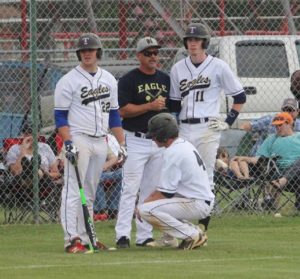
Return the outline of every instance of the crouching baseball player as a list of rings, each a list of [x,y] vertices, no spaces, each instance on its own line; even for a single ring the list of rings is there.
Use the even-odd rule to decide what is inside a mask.
[[[209,216],[213,207],[214,195],[211,189],[207,172],[200,156],[195,147],[187,141],[178,137],[178,126],[174,117],[167,113],[162,113],[150,118],[148,125],[148,133],[159,147],[165,147],[163,154],[163,167],[159,185],[162,185],[152,193],[139,208],[139,218],[143,219],[167,234],[175,238],[182,239],[179,248],[186,250],[194,249],[203,245],[207,240],[206,234],[198,227],[187,221],[203,219]]]

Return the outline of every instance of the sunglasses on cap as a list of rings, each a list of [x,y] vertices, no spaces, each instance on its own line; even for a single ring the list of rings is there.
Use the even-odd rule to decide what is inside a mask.
[[[282,108],[282,111],[285,112],[295,112],[296,110],[294,108],[290,107],[286,107]]]
[[[143,55],[147,57],[151,57],[152,55],[156,56],[160,53],[159,52],[158,50],[150,51],[146,50],[142,52]]]

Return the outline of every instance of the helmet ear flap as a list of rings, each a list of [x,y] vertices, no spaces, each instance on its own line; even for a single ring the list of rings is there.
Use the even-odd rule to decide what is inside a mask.
[[[202,47],[203,49],[207,49],[209,45],[209,40],[207,39],[203,39],[202,43]]]
[[[187,38],[185,38],[184,37],[183,42],[185,49],[188,49],[187,44]]]
[[[77,50],[76,53],[78,60],[79,61],[81,61],[80,52],[81,51]]]
[[[100,60],[102,56],[102,50],[100,47],[97,51],[96,56],[98,60]]]

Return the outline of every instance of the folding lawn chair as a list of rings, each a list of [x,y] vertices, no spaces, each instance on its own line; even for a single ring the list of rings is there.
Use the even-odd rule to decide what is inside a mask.
[[[216,201],[218,208],[218,213],[237,211],[240,210],[255,211],[259,210],[258,197],[258,193],[260,186],[260,180],[255,178],[242,180],[231,177],[224,173],[217,170],[214,177],[215,179],[215,187]]]

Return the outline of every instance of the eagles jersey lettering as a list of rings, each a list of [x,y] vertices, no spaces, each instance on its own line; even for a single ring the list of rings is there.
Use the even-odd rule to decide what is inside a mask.
[[[211,117],[218,117],[219,115],[221,100],[221,93],[224,89],[225,96],[236,96],[244,91],[243,87],[237,78],[225,62],[215,57],[208,55],[206,59],[197,67],[191,62],[190,57],[181,60],[174,65],[171,70],[171,81],[170,98],[171,100],[182,101],[181,105],[182,107],[179,119]]]

